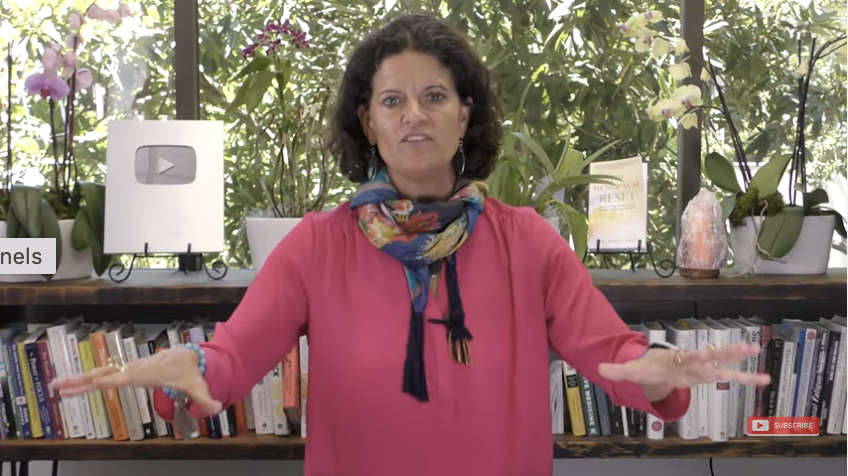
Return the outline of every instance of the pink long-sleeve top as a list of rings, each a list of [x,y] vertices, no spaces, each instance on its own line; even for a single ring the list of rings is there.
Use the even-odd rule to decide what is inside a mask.
[[[532,209],[510,207],[489,198],[474,230],[456,254],[458,279],[468,329],[474,337],[470,344],[471,367],[455,362],[449,356],[445,327],[425,321],[424,356],[430,402],[420,402],[401,390],[409,322],[410,298],[401,265],[371,245],[358,228],[354,212],[345,204],[332,211],[309,214],[275,247],[228,322],[217,324],[212,341],[204,344],[207,366],[205,377],[212,396],[226,406],[243,397],[295,344],[300,334],[307,334],[309,343],[308,427],[305,476],[549,476],[552,471],[552,437],[549,403],[548,347],[599,386],[618,404],[655,414],[666,421],[682,418],[688,407],[689,389],[676,389],[664,401],[650,403],[635,383],[605,381],[596,370],[602,362],[623,362],[640,357],[648,346],[645,335],[630,330],[590,280],[590,275],[566,242]],[[446,317],[448,310],[445,280],[441,275],[435,296],[429,299],[424,319]],[[160,392],[157,396],[157,410],[166,418],[173,416],[173,407]]]

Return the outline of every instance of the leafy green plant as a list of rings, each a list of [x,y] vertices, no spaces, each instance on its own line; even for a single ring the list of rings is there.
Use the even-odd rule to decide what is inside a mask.
[[[72,247],[79,252],[90,248],[94,271],[100,277],[111,264],[112,257],[103,253],[105,185],[78,180],[74,147],[76,107],[77,93],[91,85],[93,80],[91,70],[79,67],[79,50],[83,42],[83,26],[87,18],[112,24],[132,14],[129,7],[122,3],[115,9],[105,10],[94,3],[90,4],[84,14],[73,10],[69,17],[64,51],[60,46],[48,43],[44,45],[41,61],[42,70],[29,75],[23,83],[29,94],[47,100],[49,105],[49,121],[53,159],[51,179],[44,188],[9,184],[9,204],[6,215],[8,237],[55,237],[57,246],[57,270],[61,263],[62,241],[59,231],[59,220],[74,219],[72,231]],[[57,115],[61,131],[57,132]],[[7,167],[12,163],[9,157]]]
[[[846,35],[842,34],[817,48],[813,38],[809,59],[805,63],[801,57],[802,43],[798,44],[798,68],[792,73],[798,82],[799,106],[796,112],[795,139],[791,154],[775,154],[753,175],[743,145],[725,94],[725,81],[718,77],[715,66],[711,60],[702,65],[700,77],[708,91],[704,96],[710,98],[709,89],[714,89],[719,105],[713,106],[703,99],[701,89],[691,84],[680,86],[667,97],[658,99],[645,109],[645,117],[656,122],[673,119],[685,129],[699,127],[698,109],[707,112],[719,110],[727,125],[732,147],[744,183],[739,184],[732,163],[718,152],[713,152],[704,157],[704,171],[707,178],[718,188],[732,194],[721,200],[724,218],[733,227],[743,226],[746,217],[763,217],[763,222],[758,231],[758,254],[762,259],[775,260],[783,257],[796,245],[805,216],[820,215],[833,215],[836,222],[836,230],[845,239],[846,233],[844,219],[834,210],[824,206],[828,201],[827,193],[821,188],[807,192],[806,171],[805,109],[812,71],[817,61],[834,53],[843,54],[846,46]],[[619,28],[624,36],[633,40],[637,53],[648,53],[660,62],[674,55],[681,56],[689,50],[683,39],[666,37],[660,31],[665,19],[661,11],[649,11],[633,15]],[[689,56],[667,67],[671,77],[679,83],[692,76]],[[790,173],[788,203],[778,189],[782,177],[788,167]],[[803,206],[796,205],[797,192],[803,195]]]
[[[56,238],[56,264],[57,270],[61,262],[63,245],[57,215],[52,205],[47,201],[41,188],[23,185],[12,185],[9,195],[9,205],[5,212],[6,226],[6,238]],[[54,275],[43,275],[48,281]]]
[[[714,185],[730,194],[722,199],[723,218],[728,221],[731,227],[744,226],[745,217],[763,217],[758,236],[759,256],[764,259],[779,259],[786,255],[795,245],[800,234],[805,216],[823,216],[830,215],[834,217],[836,231],[841,237],[846,238],[845,219],[835,210],[824,205],[830,201],[825,190],[818,188],[808,192],[803,192],[803,206],[785,202],[784,197],[778,190],[779,183],[792,157],[790,154],[774,156],[753,175],[749,183],[744,187],[738,183],[734,169],[728,160],[718,153],[710,153],[705,157],[704,164],[705,173]]]
[[[572,130],[567,129],[562,141],[562,150],[557,161],[552,160],[541,144],[531,136],[527,124],[522,122],[520,105],[511,124],[506,128],[502,152],[487,183],[491,197],[511,206],[529,206],[542,216],[553,208],[565,221],[577,254],[582,257],[585,253],[587,245],[588,223],[585,214],[564,201],[556,198],[556,194],[569,191],[575,187],[594,183],[613,184],[619,179],[615,176],[583,174],[585,168],[615,144],[611,142],[584,159],[584,153],[571,148]],[[519,104],[524,102],[530,82]]]
[[[304,32],[291,25],[288,20],[282,21],[275,20],[268,23],[256,37],[254,42],[242,50],[242,57],[251,59],[232,80],[241,82],[232,101],[226,111],[232,114],[243,108],[244,113],[251,115],[265,98],[268,91],[272,90],[270,106],[261,116],[248,121],[240,116],[236,121],[249,127],[249,141],[262,190],[269,205],[265,212],[277,217],[299,217],[307,212],[322,209],[328,197],[330,180],[333,164],[327,149],[322,146],[320,130],[323,125],[330,95],[330,83],[323,78],[316,84],[308,85],[291,79],[298,76],[295,50],[305,50],[310,47]],[[264,173],[263,165],[269,150],[272,155],[270,174]],[[313,89],[311,94],[294,90]]]

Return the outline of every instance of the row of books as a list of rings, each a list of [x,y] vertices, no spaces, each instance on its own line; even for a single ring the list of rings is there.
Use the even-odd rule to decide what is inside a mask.
[[[645,334],[649,342],[668,342],[685,351],[705,349],[709,344],[722,349],[739,342],[756,343],[762,348],[759,354],[736,364],[728,364],[725,369],[770,374],[771,383],[763,387],[727,382],[703,383],[692,389],[689,409],[681,419],[673,422],[663,422],[653,415],[616,405],[602,389],[587,380],[565,361],[553,360],[550,365],[550,401],[553,433],[580,436],[602,436],[618,434],[626,436],[646,436],[650,439],[663,439],[668,431],[688,440],[705,437],[717,442],[745,436],[747,417],[819,417],[820,434],[846,434],[848,426],[846,367],[846,320],[844,316],[822,317],[817,320],[784,319],[778,324],[770,324],[755,316],[722,319],[700,318],[649,321],[629,327]]]
[[[208,341],[212,338],[214,326],[204,321],[178,322],[161,326],[85,322],[83,318],[65,319],[45,326],[9,325],[0,330],[0,439],[112,439],[118,441],[135,441],[159,437],[182,439],[205,437],[216,439],[244,435],[249,433],[287,435],[299,430],[301,438],[306,436],[305,408],[308,373],[308,344],[305,337],[271,370],[252,389],[249,395],[215,415],[194,422],[188,435],[179,434],[153,410],[153,390],[136,387],[92,391],[82,396],[62,397],[50,387],[54,379],[77,375],[109,365],[110,358],[128,363],[183,343]]]

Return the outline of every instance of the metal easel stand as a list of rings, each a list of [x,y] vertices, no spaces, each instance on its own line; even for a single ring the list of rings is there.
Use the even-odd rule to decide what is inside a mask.
[[[644,249],[642,247],[642,239],[637,241],[637,248],[634,250],[602,250],[600,247],[600,240],[596,240],[596,245],[593,251],[588,246],[581,261],[585,262],[590,253],[599,255],[608,254],[628,254],[630,261],[630,270],[635,272],[637,257],[647,255],[650,260],[651,266],[657,275],[663,278],[668,278],[673,276],[678,267],[675,260],[665,259],[659,261],[659,264],[654,255],[650,240],[646,240],[646,245]]]
[[[110,278],[116,282],[122,282],[127,280],[132,272],[135,262],[137,258],[145,258],[158,257],[171,258],[176,257],[178,260],[178,265],[177,272],[182,272],[186,274],[203,269],[210,278],[214,280],[220,280],[226,276],[228,269],[227,265],[221,260],[216,260],[208,268],[201,253],[193,253],[191,249],[191,243],[187,244],[187,249],[186,253],[148,253],[148,243],[145,243],[143,253],[139,253],[133,254],[128,268],[121,263],[116,263],[110,267],[108,273]]]

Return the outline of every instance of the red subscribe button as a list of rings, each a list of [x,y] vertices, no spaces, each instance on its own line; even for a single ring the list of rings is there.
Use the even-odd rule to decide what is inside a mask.
[[[819,417],[747,417],[746,432],[748,436],[815,436],[819,435]]]

